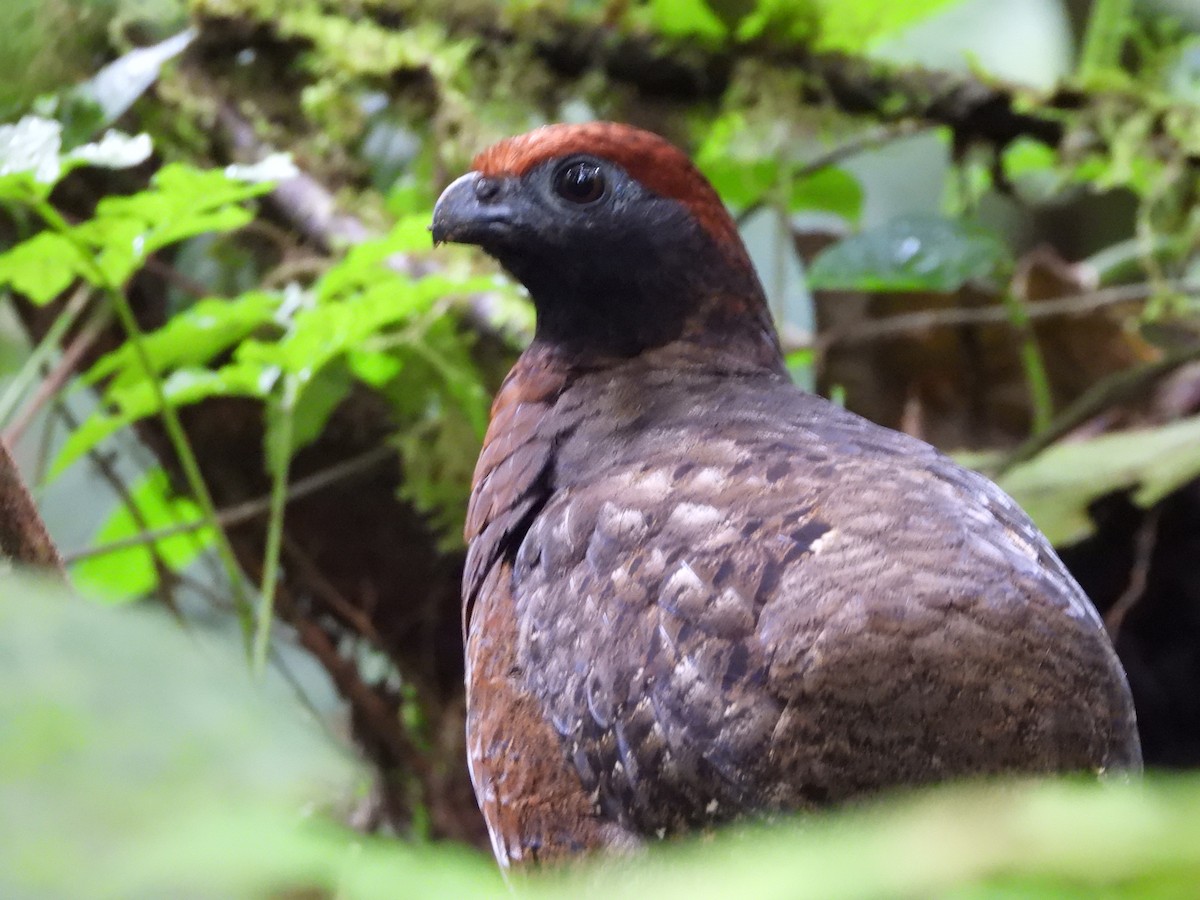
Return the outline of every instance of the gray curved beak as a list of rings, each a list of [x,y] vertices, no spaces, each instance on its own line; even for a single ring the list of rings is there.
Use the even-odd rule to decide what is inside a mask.
[[[493,242],[511,230],[512,210],[503,200],[499,182],[475,172],[469,172],[450,183],[435,204],[431,229],[434,245],[446,242],[485,245]]]

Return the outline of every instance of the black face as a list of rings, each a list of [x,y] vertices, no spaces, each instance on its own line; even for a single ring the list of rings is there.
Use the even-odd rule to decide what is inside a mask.
[[[436,205],[432,229],[434,240],[478,244],[527,287],[538,308],[538,339],[583,345],[606,352],[630,354],[677,338],[689,313],[695,309],[703,288],[712,278],[717,247],[682,203],[653,194],[614,163],[583,154],[545,162],[521,176],[489,177],[469,172],[449,186]]]

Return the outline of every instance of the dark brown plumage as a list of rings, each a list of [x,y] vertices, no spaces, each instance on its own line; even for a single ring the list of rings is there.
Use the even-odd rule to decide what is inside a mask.
[[[463,587],[471,772],[498,859],[504,865],[557,860],[593,850],[615,850],[746,816],[817,808],[892,787],[981,774],[1138,769],[1140,753],[1126,681],[1095,611],[1032,523],[1000,489],[918,441],[868,422],[793,387],[786,375],[760,286],[732,222],[709,185],[684,156],[660,138],[624,125],[547,127],[492,147],[442,195],[434,215],[434,238],[482,245],[529,288],[538,312],[537,335],[500,390],[477,469],[466,532],[470,547]]]

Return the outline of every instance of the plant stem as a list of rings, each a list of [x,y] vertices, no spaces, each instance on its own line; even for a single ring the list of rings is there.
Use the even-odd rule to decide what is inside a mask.
[[[278,402],[279,415],[269,422],[265,442],[265,458],[270,461],[272,481],[260,597],[253,649],[253,666],[256,672],[261,672],[266,663],[279,569],[283,530],[284,511],[287,499],[287,478],[290,466],[294,414],[299,391],[297,378],[285,375],[282,396]]]
[[[11,421],[6,424],[0,436],[12,447],[20,441],[28,427],[49,402],[59,395],[67,381],[75,374],[83,356],[94,347],[96,341],[111,322],[112,312],[108,305],[100,305],[93,310],[86,321],[64,349],[53,367],[48,367],[33,394],[23,407],[13,412]],[[56,330],[60,320],[56,319],[46,337]],[[59,340],[64,334],[57,334]]]
[[[1011,291],[1005,291],[1003,299],[1010,322],[1019,335],[1021,359],[1029,389],[1033,415],[1033,433],[1038,434],[1046,430],[1053,420],[1054,413],[1052,395],[1043,357],[1031,324],[1031,320],[1023,301]]]
[[[1078,79],[1087,85],[1105,73],[1119,68],[1120,58],[1131,18],[1132,0],[1094,0],[1084,35],[1077,72]]]
[[[395,448],[383,444],[291,483],[286,492],[286,501],[293,502],[335,485],[396,457]],[[63,554],[65,563],[71,564],[87,559],[100,557],[134,547],[146,546],[176,535],[194,532],[211,525],[205,518],[197,519],[143,532],[129,537]],[[250,521],[269,513],[273,496],[269,493],[218,511],[218,522],[224,528]]]
[[[110,296],[118,319],[151,386],[167,436],[178,459],[189,489],[200,506],[205,520],[213,526],[218,553],[230,582],[235,605],[249,654],[251,637],[254,632],[253,611],[242,580],[240,567],[228,536],[220,526],[215,506],[177,412],[164,392],[162,382],[155,370],[143,340],[143,333],[123,289],[111,282],[107,274],[96,262],[92,251],[76,237],[70,225],[48,201],[40,200],[34,208],[47,224],[72,244],[78,253],[89,281]]]
[[[16,374],[0,400],[0,423],[7,423],[15,411],[22,396],[33,382],[37,379],[42,366],[59,346],[62,339],[84,309],[91,296],[92,285],[85,282],[79,284],[20,370]]]

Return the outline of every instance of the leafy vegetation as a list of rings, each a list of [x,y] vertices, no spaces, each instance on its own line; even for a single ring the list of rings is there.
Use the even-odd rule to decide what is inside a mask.
[[[105,438],[147,417],[216,397],[253,398],[267,409],[264,458],[280,501],[292,456],[320,435],[330,416],[358,382],[393,397],[405,431],[397,446],[414,473],[405,492],[421,510],[430,513],[448,543],[460,540],[468,477],[486,424],[488,399],[465,342],[446,324],[447,299],[473,292],[499,293],[507,289],[493,279],[469,274],[406,276],[404,256],[428,250],[427,214],[404,217],[384,236],[358,245],[306,289],[294,283],[275,291],[252,290],[233,298],[200,298],[159,328],[104,355],[81,378],[82,384],[102,387],[100,408],[69,435],[49,473],[51,478],[97,447]],[[129,138],[110,132],[101,142],[61,152],[59,123],[28,116],[0,131],[0,203],[16,204],[41,217],[47,227],[0,255],[0,282],[36,304],[48,303],[79,279],[94,290],[116,295],[152,253],[198,235],[227,233],[248,224],[254,215],[245,202],[270,190],[269,167],[202,170],[178,162],[159,169],[148,188],[132,195],[102,198],[89,220],[68,225],[47,201],[53,186],[81,164],[126,167],[143,162],[151,152],[148,135]],[[96,537],[103,542],[127,538],[140,529],[179,524],[203,512],[185,499],[168,497],[165,476],[155,472],[130,496],[134,509],[118,509]],[[134,600],[155,586],[155,570],[147,548],[126,548],[118,554],[90,559],[78,575],[114,595]],[[189,538],[170,536],[152,546],[168,569],[182,568],[217,532],[211,518]],[[269,611],[260,617],[256,656],[264,659]],[[441,441],[438,466],[425,465],[428,447]],[[263,578],[267,589],[277,566],[277,547]],[[282,507],[273,511],[273,522],[281,521]]]

